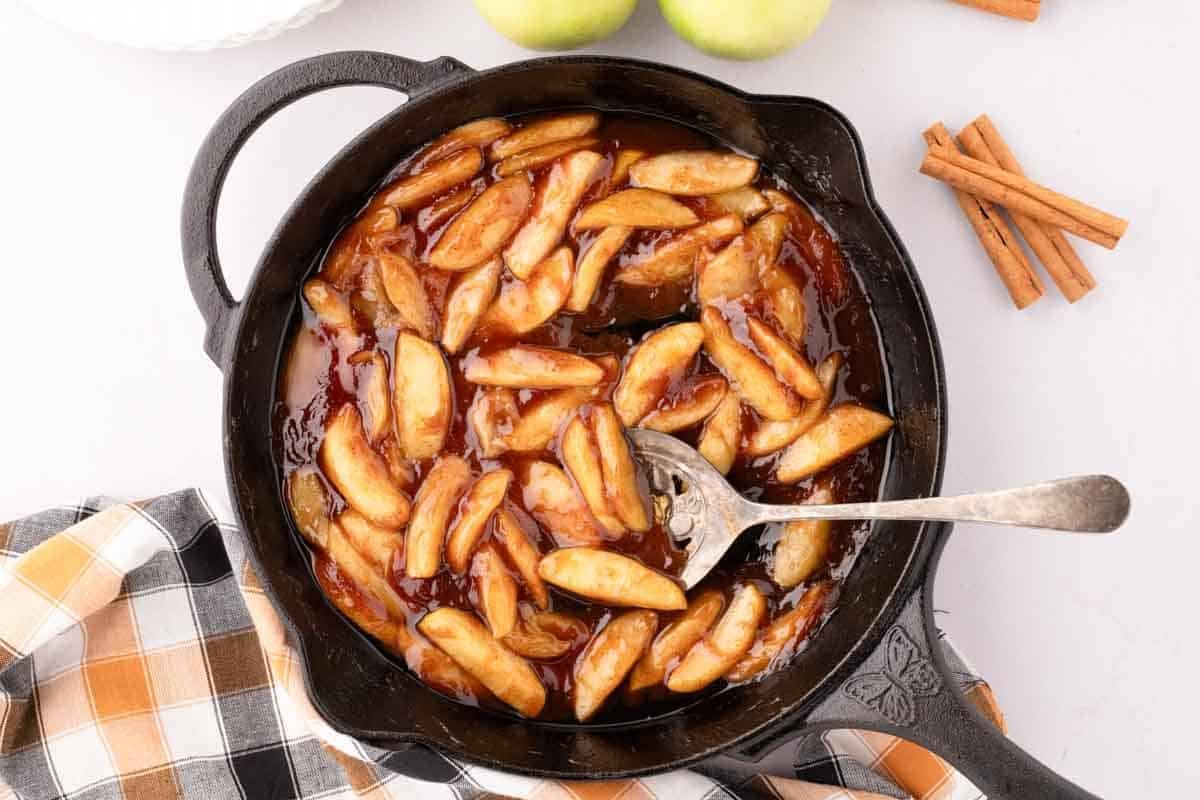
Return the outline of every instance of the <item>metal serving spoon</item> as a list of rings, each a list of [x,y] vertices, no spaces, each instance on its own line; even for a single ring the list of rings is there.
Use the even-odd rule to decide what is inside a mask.
[[[745,500],[710,463],[693,448],[673,436],[645,429],[630,429],[635,454],[646,468],[652,492],[666,499],[663,521],[672,538],[687,541],[688,562],[680,577],[688,590],[705,577],[744,530],[762,523],[820,519],[825,520],[871,519],[980,522],[1075,532],[1108,533],[1118,529],[1129,514],[1130,498],[1124,486],[1112,477],[1101,475],[1075,477],[1035,484],[1015,489],[969,495],[833,505],[770,505]]]

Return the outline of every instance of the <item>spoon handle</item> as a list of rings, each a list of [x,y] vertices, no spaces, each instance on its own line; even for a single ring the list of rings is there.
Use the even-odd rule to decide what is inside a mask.
[[[746,524],[814,519],[833,520],[862,519],[919,520],[992,523],[1073,532],[1107,533],[1117,530],[1129,514],[1130,498],[1124,486],[1114,478],[1102,474],[1055,480],[1002,491],[947,497],[831,505],[784,505],[752,504]]]

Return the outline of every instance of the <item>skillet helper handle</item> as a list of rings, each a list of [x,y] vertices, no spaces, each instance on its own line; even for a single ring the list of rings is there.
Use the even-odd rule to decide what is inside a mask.
[[[394,89],[410,96],[419,94],[453,76],[474,71],[449,56],[422,62],[386,53],[365,51],[344,51],[321,55],[292,63],[263,78],[234,100],[213,126],[200,147],[187,180],[183,202],[181,226],[182,252],[191,293],[206,323],[205,351],[220,368],[238,309],[225,281],[216,247],[215,226],[220,195],[230,167],[244,143],[270,117],[293,102],[321,90],[348,85],[371,85]]]
[[[944,655],[933,624],[930,588],[918,588],[868,658],[800,724],[788,726],[742,748],[736,758],[758,761],[790,739],[802,734],[834,729],[866,729],[899,736],[936,753],[968,778],[990,800],[1099,800],[1097,796],[1066,780],[1017,746],[975,708],[961,692]]]

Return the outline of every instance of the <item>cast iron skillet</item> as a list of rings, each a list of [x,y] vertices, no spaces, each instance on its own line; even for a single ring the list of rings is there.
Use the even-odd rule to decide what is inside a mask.
[[[298,318],[299,284],[315,268],[332,235],[356,213],[402,157],[441,132],[477,117],[581,106],[653,114],[700,130],[758,157],[820,212],[836,232],[876,314],[897,428],[891,442],[883,490],[884,498],[928,496],[940,488],[946,441],[946,398],[942,363],[934,325],[913,264],[872,194],[860,141],[849,122],[833,108],[812,99],[749,95],[696,74],[647,62],[590,56],[535,59],[479,73],[448,57],[423,63],[383,53],[341,52],[299,61],[270,75],[246,91],[218,120],[199,151],[187,185],[182,214],[183,256],[192,293],[207,323],[206,351],[225,373],[224,430],[227,475],[235,508],[259,577],[299,646],[315,705],[335,729],[408,755],[400,767],[418,777],[438,779],[424,746],[513,773],[571,778],[607,778],[665,771],[719,756],[751,761],[800,733],[835,727],[871,728],[902,735],[945,756],[992,798],[1091,797],[1014,746],[962,698],[939,647],[930,605],[932,573],[950,525],[879,522],[843,588],[840,606],[807,650],[790,667],[764,679],[637,723],[579,725],[542,723],[460,705],[430,691],[372,644],[327,603],[314,580],[308,556],[286,513],[272,443],[272,412],[282,354]],[[241,302],[235,302],[225,283],[215,247],[215,215],[226,172],[246,138],[273,113],[299,98],[327,88],[355,84],[386,86],[408,94],[408,101],[346,146],[304,189],[271,238]]]

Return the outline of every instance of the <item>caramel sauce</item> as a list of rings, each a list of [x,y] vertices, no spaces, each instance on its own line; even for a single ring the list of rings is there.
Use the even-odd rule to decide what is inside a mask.
[[[353,222],[332,242],[321,271],[345,294],[356,314],[357,336],[329,329],[305,303],[282,373],[272,435],[283,480],[296,469],[315,463],[327,418],[346,402],[363,403],[367,371],[355,369],[353,354],[380,350],[391,365],[398,328],[379,323],[388,304],[377,281],[371,281],[372,248],[392,248],[417,263],[426,292],[440,317],[453,274],[426,267],[429,252],[459,209],[497,179],[490,165],[475,179],[403,214],[399,227],[378,234],[364,222]],[[878,332],[867,300],[847,266],[835,238],[799,200],[799,213],[793,214],[778,264],[803,288],[807,331],[802,352],[813,365],[835,351],[845,356],[833,402],[855,402],[886,411],[888,403]],[[520,342],[568,349],[589,356],[610,354],[622,360],[641,337],[667,323],[699,317],[691,283],[650,288],[615,283],[612,275],[678,235],[671,231],[635,230],[610,264],[593,305],[582,315],[560,312],[545,325],[520,337]],[[772,548],[779,535],[778,525],[746,534],[695,592],[714,587],[729,595],[734,584],[753,580],[769,599],[771,617],[793,606],[806,586],[817,580],[839,580],[848,570],[864,539],[867,523],[834,523],[833,543],[823,566],[805,584],[785,592],[769,580]],[[462,455],[476,475],[503,466],[518,474],[533,459],[559,464],[556,440],[545,453],[508,453],[486,458],[468,429],[466,414],[480,389],[465,379],[462,364],[472,355],[515,342],[505,331],[477,329],[459,353],[449,358],[455,414],[442,453]],[[609,181],[616,151],[631,147],[653,154],[674,150],[721,147],[693,131],[654,119],[628,116],[608,119],[599,130],[604,165],[581,202],[580,208],[614,190]],[[390,582],[408,610],[405,622],[413,633],[422,615],[444,605],[480,610],[478,593],[469,572],[456,576],[446,567],[427,581],[406,576],[402,551],[392,565]],[[835,465],[819,476],[831,483],[837,502],[865,501],[877,498],[886,445],[879,441]],[[781,503],[800,502],[812,491],[813,479],[786,486],[773,479],[779,453],[756,459],[738,458],[728,479],[749,498]],[[687,556],[657,524],[644,533],[631,532],[604,545],[669,574],[679,574]],[[544,719],[570,719],[574,664],[587,643],[580,640],[555,661],[530,661],[549,692]],[[320,553],[313,553],[320,587],[339,604],[382,616],[386,613]],[[671,696],[663,689],[634,699],[617,690],[597,719],[632,718],[693,700],[695,695]],[[594,634],[614,613],[614,609],[581,601],[552,591],[550,609],[581,619]],[[542,554],[554,548],[555,542],[524,509],[522,487],[513,480],[506,502]],[[704,222],[728,213],[708,198],[681,198]],[[575,231],[570,224],[562,242],[582,254],[599,231]],[[692,370],[671,386],[718,371],[702,352]],[[760,189],[776,189],[796,199],[787,186],[764,170],[754,185]],[[418,482],[407,490],[411,496],[434,462],[412,463]],[[544,393],[525,389],[516,395],[522,409]],[[743,408],[743,434],[757,423],[754,412]],[[739,339],[751,346],[735,314],[730,322]],[[394,175],[407,175],[416,155],[399,164]],[[676,434],[694,446],[698,427]],[[336,515],[346,504],[329,485]],[[549,165],[531,172],[535,184],[551,169]],[[607,382],[599,398],[609,399],[616,381]],[[677,615],[661,613],[660,631]],[[500,286],[516,279],[506,271]],[[332,279],[352,273],[349,283]]]

